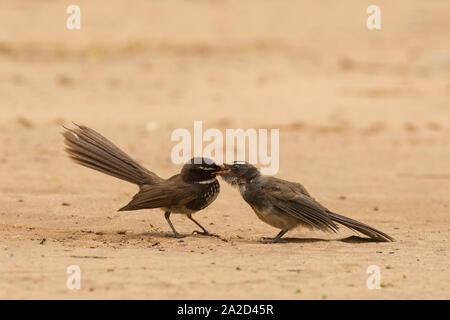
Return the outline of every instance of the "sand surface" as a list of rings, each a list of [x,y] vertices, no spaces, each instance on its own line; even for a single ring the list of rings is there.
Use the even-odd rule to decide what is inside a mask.
[[[143,1],[78,1],[82,11],[82,30],[69,31],[65,27],[67,1],[12,1],[0,2],[0,299],[160,298],[165,299],[267,298],[272,299],[450,299],[449,243],[450,235],[450,1],[377,1],[382,10],[382,30],[370,31],[365,27],[367,3],[359,1]],[[288,233],[284,242],[276,244],[260,244],[260,237],[273,236],[279,231],[261,222],[234,189],[222,183],[222,191],[217,200],[205,210],[196,214],[197,220],[228,241],[191,234],[196,225],[180,215],[172,219],[178,231],[189,236],[181,240],[168,237],[170,229],[159,210],[117,212],[137,191],[136,186],[73,164],[64,153],[60,127],[73,121],[95,128],[151,170],[166,178],[181,169],[170,161],[172,131],[178,127],[192,130],[193,120],[202,120],[205,128],[280,128],[280,169],[277,177],[302,182],[315,198],[334,211],[371,225],[395,237],[396,243],[365,242],[346,229],[335,235],[298,229]],[[382,288],[370,291],[366,285],[368,266],[380,266]],[[66,269],[77,264],[81,271],[81,290],[68,290]]]

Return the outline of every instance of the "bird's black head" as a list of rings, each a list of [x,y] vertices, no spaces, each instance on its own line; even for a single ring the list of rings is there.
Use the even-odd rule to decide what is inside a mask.
[[[225,164],[226,168],[230,169],[230,172],[224,173],[221,177],[227,182],[232,185],[236,186],[242,184],[248,183],[252,180],[260,175],[259,170],[254,166],[246,162],[236,161],[230,164]]]
[[[194,157],[185,163],[181,171],[181,175],[184,181],[192,183],[206,183],[215,179],[217,174],[223,174],[230,171],[223,165],[218,165],[214,163],[214,161],[208,158]]]

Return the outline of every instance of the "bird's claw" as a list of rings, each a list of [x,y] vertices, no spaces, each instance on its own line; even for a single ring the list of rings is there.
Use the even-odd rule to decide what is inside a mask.
[[[216,234],[209,233],[208,231],[201,231],[195,230],[191,233],[193,234],[197,234],[206,236],[215,237],[223,241],[223,242],[227,242],[229,241],[225,239]]]
[[[205,230],[206,231],[201,231],[195,230],[191,233],[194,234],[209,236],[213,236],[218,237],[217,235],[209,233],[209,232]]]
[[[178,239],[184,238],[187,236],[183,235],[182,235],[178,233],[173,233],[175,234],[170,234],[166,236],[171,237]]]
[[[266,243],[266,244],[270,243],[274,243],[279,242],[276,239],[267,237],[262,237],[260,241],[262,243]]]

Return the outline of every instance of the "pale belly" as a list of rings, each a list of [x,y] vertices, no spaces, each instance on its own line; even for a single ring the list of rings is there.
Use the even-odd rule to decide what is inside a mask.
[[[253,209],[259,219],[268,224],[276,228],[284,230],[289,230],[294,228],[300,225],[300,221],[296,218],[284,213],[282,214],[275,213],[271,211],[258,210],[252,206]]]

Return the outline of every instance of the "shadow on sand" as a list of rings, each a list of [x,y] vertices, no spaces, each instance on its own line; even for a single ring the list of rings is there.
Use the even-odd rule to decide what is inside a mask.
[[[279,240],[278,243],[306,243],[323,242],[327,242],[338,241],[346,243],[362,243],[379,242],[378,240],[364,237],[360,237],[355,235],[340,239],[331,239],[309,238],[294,238],[286,237]]]
[[[246,243],[256,243],[271,244],[270,238],[265,238],[258,240],[247,239],[243,237],[238,236],[225,239],[216,235],[214,236],[208,236],[199,234],[191,233],[187,233],[181,234],[182,238],[175,238],[173,233],[169,232],[159,231],[153,231],[151,232],[146,232],[134,234],[126,234],[126,237],[130,239],[137,239],[145,237],[157,238],[176,239],[184,239],[192,237],[197,237],[208,238],[208,237],[221,239],[221,240],[226,242],[231,241]],[[277,242],[278,244],[283,243],[305,243],[326,242],[330,242],[337,241],[347,243],[364,243],[379,242],[375,239],[372,239],[364,237],[361,237],[354,235],[339,239],[306,238],[285,237],[281,239]]]

